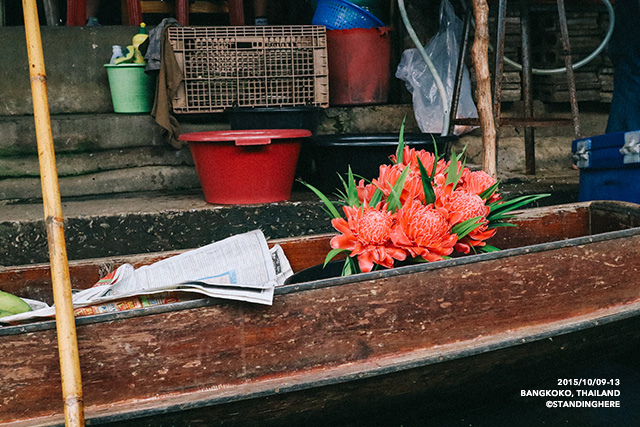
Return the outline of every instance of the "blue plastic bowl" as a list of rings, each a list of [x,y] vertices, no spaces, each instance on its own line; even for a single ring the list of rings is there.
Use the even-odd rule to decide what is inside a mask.
[[[384,26],[384,23],[366,10],[348,1],[342,0],[318,0],[318,4],[312,20],[312,24],[325,26],[328,30],[335,30],[359,28],[369,29],[370,28]]]

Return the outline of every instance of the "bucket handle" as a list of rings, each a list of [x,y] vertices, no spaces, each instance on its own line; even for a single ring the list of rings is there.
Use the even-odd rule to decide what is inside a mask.
[[[243,138],[235,140],[234,142],[236,146],[250,146],[263,145],[267,145],[271,143],[271,138],[259,137],[251,137],[249,138]]]

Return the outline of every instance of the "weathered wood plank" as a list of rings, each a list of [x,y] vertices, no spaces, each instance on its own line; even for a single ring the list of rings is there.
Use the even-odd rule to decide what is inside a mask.
[[[231,303],[177,312],[81,326],[78,331],[87,416],[92,417],[92,411],[114,407],[124,411],[165,405],[165,399],[176,404],[193,392],[200,399],[239,399],[247,393],[272,388],[286,388],[293,377],[303,381],[330,378],[338,371],[347,376],[365,367],[383,370],[399,363],[455,358],[458,352],[500,346],[500,342],[523,339],[553,329],[613,314],[627,305],[639,303],[637,288],[638,267],[635,262],[640,253],[640,237],[635,236],[624,241],[614,240],[488,261],[373,280],[357,281],[343,285],[291,293],[277,297],[270,308]],[[0,354],[30,354],[26,359],[0,358],[0,369],[13,379],[0,385],[3,396],[10,396],[23,408],[30,408],[29,416],[50,416],[57,411],[59,394],[54,330],[14,336],[0,341]],[[18,420],[25,415],[7,402],[1,412],[3,422]],[[41,384],[35,390],[30,384]],[[611,253],[617,253],[612,263]]]
[[[417,394],[448,392],[507,365],[522,373],[539,361],[558,363],[570,352],[585,360],[595,348],[615,354],[640,339],[640,295],[638,291],[640,235],[637,229],[580,239],[572,238],[593,231],[622,230],[640,223],[635,204],[595,202],[525,211],[518,219],[520,228],[505,228],[504,242],[508,247],[509,232],[514,241],[531,242],[561,241],[495,253],[293,286],[279,290],[271,307],[231,302],[124,318],[102,316],[106,320],[79,324],[78,331],[87,418],[115,423],[134,417],[158,416],[184,426],[204,416],[212,426],[229,420],[248,425],[289,416],[302,417],[328,407],[340,408],[342,397],[369,402],[372,396],[401,399]],[[54,328],[6,335],[0,341],[0,371],[5,374],[0,390],[0,425],[51,425],[62,421],[58,363],[55,351]],[[300,251],[292,239],[279,241],[298,270],[325,256],[328,236],[302,238]],[[0,283],[42,284],[46,265],[0,269]],[[98,276],[99,261],[72,262],[69,269],[91,282]],[[130,259],[135,264],[156,260],[167,254],[146,254]],[[248,417],[243,417],[249,407],[256,410]],[[166,414],[180,411],[180,418]]]
[[[590,234],[590,209],[584,205],[568,205],[564,207],[540,208],[522,211],[512,222],[519,226],[500,229],[492,241],[493,245],[504,249],[561,240]],[[86,289],[111,270],[126,262],[132,263],[135,267],[147,264],[178,254],[184,251],[169,251],[127,256],[119,256],[78,260],[71,260],[69,266],[73,289]],[[21,296],[50,302],[50,293],[49,268],[48,264],[34,264],[15,267],[0,267],[0,280],[4,290]],[[323,263],[327,252],[330,250],[329,241],[333,234],[309,236],[271,240],[272,244],[281,244],[286,254],[294,272]],[[629,214],[619,214],[606,231],[612,231],[613,224],[625,224],[630,222]]]

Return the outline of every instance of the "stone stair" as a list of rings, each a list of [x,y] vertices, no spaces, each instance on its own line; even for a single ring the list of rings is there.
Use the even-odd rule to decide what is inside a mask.
[[[249,206],[215,206],[204,203],[189,150],[171,148],[162,130],[148,114],[117,114],[113,112],[104,63],[110,58],[112,44],[126,44],[137,28],[119,27],[41,27],[47,77],[51,120],[65,217],[69,256],[73,259],[195,247],[240,232],[260,227],[271,238],[332,231],[320,202],[309,192],[296,191],[289,202]],[[6,59],[0,66],[0,83],[0,266],[47,261],[47,245],[42,213],[40,184],[24,27],[1,27],[0,56]],[[571,136],[566,129],[544,129],[537,134],[540,177],[523,177],[523,138],[516,130],[503,128],[500,133],[499,174],[512,193],[553,192],[549,204],[575,201],[578,174],[571,168],[570,147]],[[409,133],[418,131],[411,105],[381,105],[360,107],[325,109],[319,116],[318,134],[396,132],[405,116]],[[182,132],[229,129],[229,121],[225,113],[203,117],[180,117]],[[460,138],[454,148],[459,153],[465,146],[469,164],[481,164],[481,134],[477,130]],[[602,133],[607,115],[596,111],[583,114],[585,133]]]
[[[62,197],[99,196],[140,192],[197,189],[199,184],[188,148],[177,150],[170,146],[162,129],[149,114],[117,114],[113,112],[106,71],[103,65],[110,58],[112,44],[126,44],[137,28],[124,26],[108,27],[41,27],[53,134]],[[0,46],[0,55],[14,60],[0,63],[0,73],[11,76],[0,81],[0,201],[32,200],[41,197],[35,132],[24,31],[23,27],[2,27],[0,32],[3,42]],[[319,133],[397,132],[404,115],[409,117],[407,130],[417,130],[409,105],[330,109],[319,113]],[[181,132],[229,129],[229,118],[223,113],[204,116],[180,116]]]

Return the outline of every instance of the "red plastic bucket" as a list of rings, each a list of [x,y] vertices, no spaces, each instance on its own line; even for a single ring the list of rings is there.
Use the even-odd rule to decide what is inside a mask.
[[[300,129],[272,129],[268,130],[219,131],[188,133],[180,136],[181,140],[188,141],[199,179],[207,202],[217,204],[241,204],[266,203],[286,200],[290,198],[302,138],[311,136],[311,131]]]
[[[361,105],[386,103],[388,99],[388,92],[390,71],[389,71],[391,47],[390,33],[391,27],[377,27],[368,29],[359,28],[344,30],[327,30],[327,47],[329,71],[329,85],[330,105]]]

